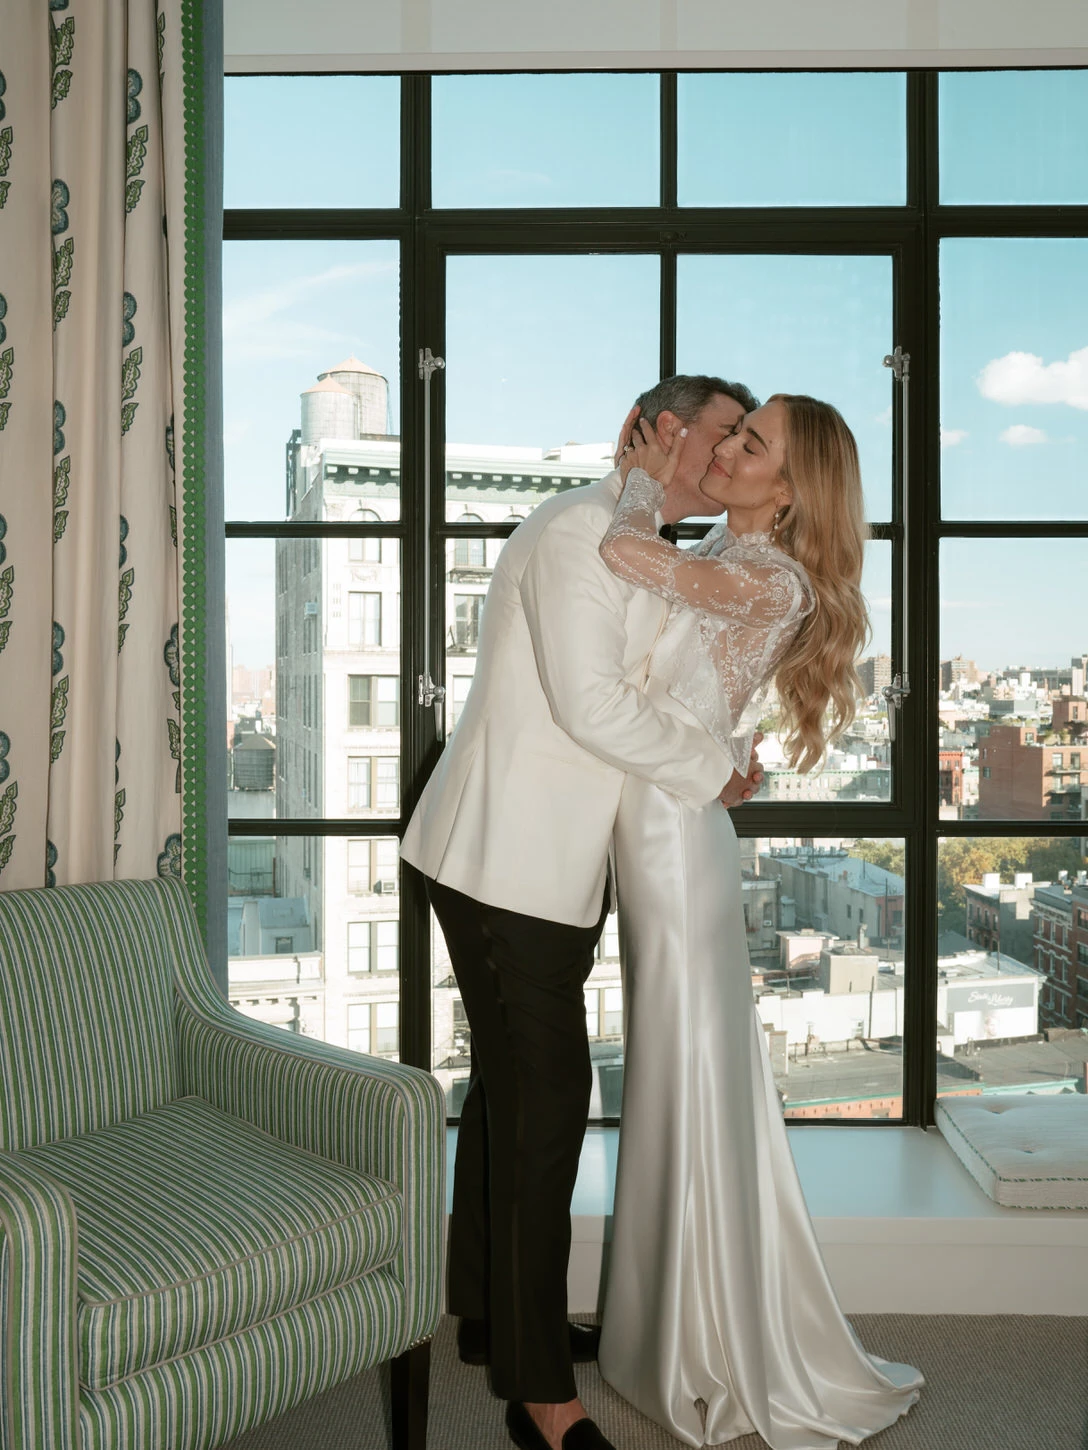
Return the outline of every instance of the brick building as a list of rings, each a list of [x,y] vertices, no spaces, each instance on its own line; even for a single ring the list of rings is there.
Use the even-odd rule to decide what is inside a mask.
[[[1088,873],[1081,872],[1074,882],[1064,880],[1037,889],[1032,913],[1034,965],[1048,979],[1040,998],[1040,1027],[1088,1028]]]
[[[1046,728],[1029,724],[994,724],[980,743],[979,817],[985,819],[1081,819],[1083,791],[1088,781],[1088,740],[1081,739],[1081,730],[1056,725]],[[1077,706],[1082,710],[1085,703],[1060,696],[1053,705],[1060,718]]]
[[[1034,928],[1032,917],[1033,902],[1037,891],[1048,883],[1034,883],[1032,872],[1016,872],[1012,883],[1002,883],[999,873],[984,873],[981,883],[965,883],[963,887],[966,907],[967,935],[972,944],[987,952],[999,952],[1026,964],[1032,964]]]

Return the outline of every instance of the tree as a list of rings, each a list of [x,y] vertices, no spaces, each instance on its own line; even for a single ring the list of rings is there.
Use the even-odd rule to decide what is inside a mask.
[[[1010,883],[1016,872],[1029,871],[1035,881],[1054,881],[1062,869],[1074,874],[1083,864],[1075,839],[1066,838],[949,838],[940,843],[938,855],[938,915],[941,929],[966,933],[966,910],[963,886],[980,883],[985,873],[997,873],[1004,882]]]
[[[857,840],[848,849],[848,855],[866,861],[901,876],[905,874],[905,848],[903,842],[892,840]]]

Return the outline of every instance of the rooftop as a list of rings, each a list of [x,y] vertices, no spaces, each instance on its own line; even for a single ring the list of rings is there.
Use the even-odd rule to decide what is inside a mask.
[[[385,378],[379,371],[361,361],[352,354],[342,362],[320,374],[319,377],[323,379],[328,378],[330,374],[339,373],[359,373]]]
[[[793,848],[773,849],[764,859],[784,860],[797,869],[844,883],[853,889],[875,897],[903,895],[905,879],[900,875],[862,859],[837,852],[821,853]]]

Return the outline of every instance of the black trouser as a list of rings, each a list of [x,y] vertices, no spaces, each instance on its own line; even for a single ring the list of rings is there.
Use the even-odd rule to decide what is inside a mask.
[[[564,1403],[576,1396],[567,1329],[567,1274],[571,1237],[570,1208],[588,1112],[591,1077],[583,991],[606,914],[593,927],[579,928],[488,906],[428,879],[427,892],[444,934],[472,1034],[472,1069],[458,1136],[448,1266],[449,1310],[454,1315],[489,1321],[492,1387],[499,1398]]]

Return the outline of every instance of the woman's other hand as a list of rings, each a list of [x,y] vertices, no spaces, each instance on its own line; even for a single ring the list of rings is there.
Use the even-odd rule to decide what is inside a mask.
[[[639,405],[635,403],[629,412],[622,426],[614,455],[614,466],[619,467],[629,447],[633,428],[640,411]]]
[[[630,470],[636,466],[642,469],[667,489],[673,478],[682,457],[688,430],[683,427],[676,436],[671,447],[660,438],[657,431],[644,418],[632,427],[630,440],[622,456],[619,464],[621,475],[625,482]]]

